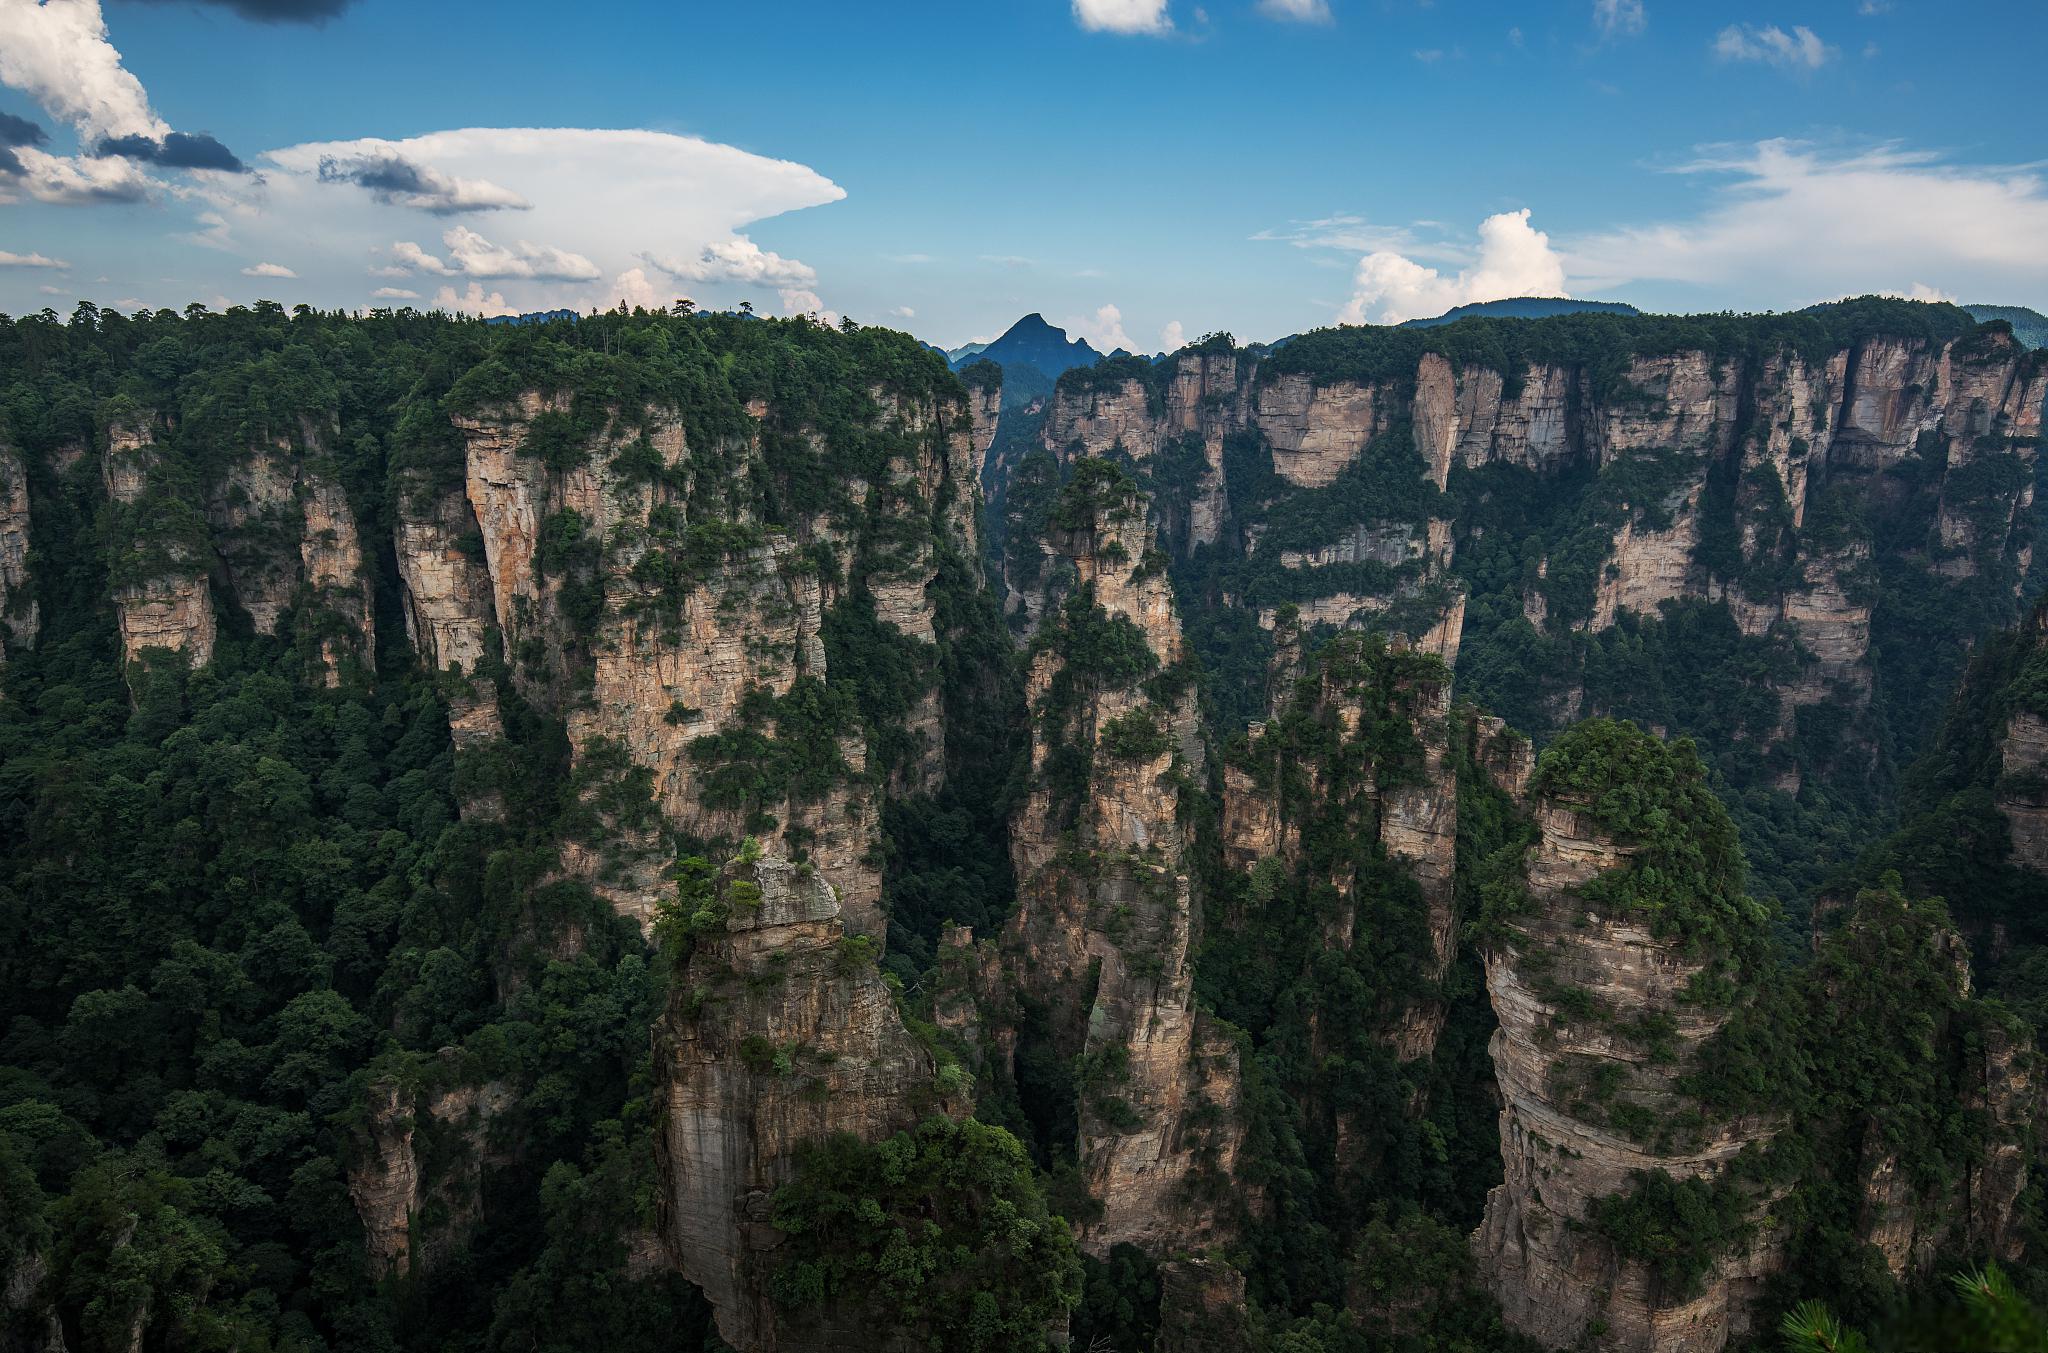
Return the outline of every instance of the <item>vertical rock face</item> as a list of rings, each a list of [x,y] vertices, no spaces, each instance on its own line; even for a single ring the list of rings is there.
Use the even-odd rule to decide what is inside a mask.
[[[1494,549],[1486,502],[1555,491],[1608,538],[1588,584],[1557,585],[1558,568],[1582,577],[1584,540],[1574,535],[1564,559],[1539,559],[1522,608],[1539,630],[1597,632],[1688,599],[1725,604],[1744,634],[1798,646],[1797,672],[1773,681],[1782,711],[1772,742],[1791,738],[1801,707],[1868,707],[1878,680],[1873,664],[1874,582],[1879,568],[1903,564],[1955,585],[1972,580],[2015,601],[2032,542],[2025,520],[2048,367],[1993,329],[1952,341],[1877,336],[1816,352],[1766,340],[1751,358],[1689,348],[1628,354],[1620,364],[1547,360],[1486,365],[1423,350],[1411,368],[1390,367],[1367,332],[1318,334],[1266,355],[1189,350],[1150,379],[1087,372],[1064,380],[1046,417],[1046,446],[1065,455],[1122,453],[1151,467],[1186,434],[1197,434],[1212,466],[1186,492],[1196,526],[1185,535],[1156,481],[1154,510],[1171,541],[1217,542],[1262,578],[1277,564],[1303,623],[1401,631],[1455,665],[1463,651],[1467,549]],[[1411,442],[1422,483],[1452,493],[1437,514],[1417,504],[1381,521],[1381,490],[1353,490],[1345,476]],[[1266,458],[1279,489],[1267,504],[1225,502],[1220,449],[1231,438],[1251,464]],[[1930,529],[1894,532],[1883,545],[1852,514],[1897,512],[1902,493],[1924,498]],[[1543,704],[1559,724],[1585,710],[1586,694],[1571,675],[1553,674]],[[1280,602],[1257,598],[1262,624],[1278,623]],[[1492,598],[1473,613],[1494,626],[1501,612]],[[1781,787],[1797,788],[1797,770],[1780,770]],[[1387,549],[1405,527],[1414,545]]]
[[[1759,1225],[1750,1241],[1719,1255],[1695,1290],[1668,1290],[1644,1262],[1623,1255],[1592,1221],[1595,1203],[1628,1195],[1640,1174],[1661,1172],[1676,1180],[1720,1181],[1744,1148],[1769,1139],[1777,1124],[1750,1120],[1717,1121],[1680,1088],[1700,1049],[1727,1021],[1729,1009],[1687,998],[1687,988],[1715,962],[1714,946],[1689,944],[1678,934],[1657,934],[1645,920],[1604,912],[1579,894],[1586,884],[1631,868],[1639,847],[1600,825],[1584,801],[1541,786],[1532,807],[1540,834],[1527,859],[1528,906],[1513,922],[1516,938],[1486,955],[1486,981],[1499,1024],[1490,1049],[1502,1102],[1500,1132],[1505,1181],[1491,1191],[1475,1243],[1482,1267],[1509,1323],[1551,1348],[1578,1344],[1617,1350],[1717,1350],[1747,1327],[1749,1301],[1777,1263],[1773,1230]]]
[[[1277,692],[1272,719],[1253,730],[1242,752],[1226,755],[1219,832],[1226,865],[1249,872],[1268,859],[1334,889],[1340,906],[1324,938],[1331,948],[1391,942],[1369,932],[1352,909],[1362,860],[1381,854],[1414,880],[1427,936],[1418,995],[1384,1009],[1382,1037],[1403,1063],[1431,1055],[1443,1027],[1444,1006],[1431,992],[1456,957],[1458,929],[1455,901],[1457,783],[1450,755],[1450,673],[1433,655],[1398,642],[1390,647],[1348,635],[1317,652],[1306,673]],[[1345,843],[1338,857],[1310,859],[1304,841]],[[1291,665],[1295,635],[1283,634],[1283,667]]]
[[[904,445],[875,481],[845,484],[846,508],[793,521],[764,522],[747,493],[744,467],[759,463],[763,435],[822,441],[811,428],[786,428],[765,401],[750,409],[753,433],[724,443],[691,446],[682,409],[653,408],[630,420],[615,412],[588,431],[572,421],[569,395],[534,390],[455,418],[466,451],[462,491],[410,501],[400,517],[398,551],[412,630],[437,669],[502,658],[523,698],[564,711],[576,764],[648,771],[657,824],[607,821],[601,838],[571,845],[564,866],[645,926],[666,889],[658,865],[658,832],[733,842],[754,834],[768,851],[811,860],[838,892],[846,924],[861,934],[883,933],[876,843],[880,808],[863,739],[849,729],[836,740],[844,774],[831,791],[763,802],[725,790],[705,747],[729,732],[774,730],[761,705],[788,697],[800,681],[830,681],[824,638],[827,610],[856,600],[920,653],[934,652],[937,527],[950,547],[970,556],[976,543],[976,433],[967,411],[952,403],[904,399],[875,389],[871,429]],[[932,788],[943,769],[943,730],[935,679],[928,675],[905,722],[911,757],[895,771],[899,787]],[[452,702],[464,737],[497,732],[494,694],[474,680]]]
[[[1998,777],[1993,790],[1996,807],[2005,820],[2010,834],[2012,863],[2040,874],[2048,874],[2048,719],[2036,706],[2039,701],[2023,699],[2007,715],[2003,729],[1997,734]],[[2036,607],[2017,638],[2021,671],[2032,670],[2048,652],[2048,608]]]
[[[211,660],[216,632],[203,520],[156,482],[161,471],[150,418],[116,421],[108,428],[102,473],[122,544],[111,578],[125,661],[134,664],[154,649],[176,653],[188,666],[202,666]]]
[[[834,891],[820,873],[774,856],[733,864],[720,884],[720,918],[702,928],[654,1036],[658,1094],[664,1109],[659,1142],[661,1228],[686,1277],[703,1289],[716,1312],[721,1336],[736,1348],[781,1353],[863,1346],[856,1333],[826,1325],[797,1332],[779,1318],[767,1286],[782,1237],[770,1220],[772,1191],[793,1177],[798,1148],[846,1131],[871,1141],[910,1126],[937,1105],[931,1056],[906,1032],[868,950],[851,942]]]
[[[412,1274],[429,1267],[466,1243],[482,1219],[479,1191],[484,1172],[498,1160],[485,1141],[491,1121],[513,1105],[513,1093],[498,1082],[420,1092],[388,1079],[374,1086],[348,1175],[348,1191],[363,1225],[371,1271],[375,1276]]]
[[[1144,564],[1152,542],[1140,496],[1127,478],[1102,461],[1084,461],[1063,499],[1049,550],[1067,565],[1073,591],[1049,598],[1027,685],[1034,725],[1031,790],[1012,823],[1012,852],[1021,898],[1001,945],[1013,988],[1050,1010],[1048,1036],[1058,1056],[1080,1059],[1078,1161],[1102,1216],[1080,1228],[1083,1245],[1098,1252],[1125,1241],[1157,1251],[1197,1245],[1215,1234],[1214,1208],[1199,1201],[1193,1185],[1228,1177],[1238,1146],[1232,1119],[1239,1093],[1235,1046],[1194,1009],[1192,955],[1201,922],[1185,837],[1183,794],[1203,765],[1203,749],[1169,584]]]
[[[374,654],[373,605],[352,509],[332,473],[326,449],[332,437],[312,416],[302,418],[295,438],[282,436],[254,446],[232,462],[208,494],[207,521],[230,591],[258,634],[275,636],[284,613],[293,611],[300,631],[314,631],[327,684],[339,685],[345,661],[368,665]]]
[[[483,564],[483,541],[467,499],[460,490],[438,492],[425,482],[400,482],[397,498],[394,552],[403,589],[408,639],[428,670],[449,676],[450,726],[457,749],[503,732],[494,684],[478,674],[487,657],[498,657],[488,575]]]
[[[30,506],[26,466],[20,453],[10,446],[0,442],[0,667],[4,667],[9,655],[32,647],[39,631],[39,612],[28,568]]]

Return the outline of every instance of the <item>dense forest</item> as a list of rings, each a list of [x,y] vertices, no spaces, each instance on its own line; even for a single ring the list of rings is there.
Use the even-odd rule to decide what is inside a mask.
[[[2041,361],[1952,307],[1865,302],[1776,317],[1590,315],[1319,332],[1253,351],[1220,334],[1160,363],[1118,357],[972,410],[1003,378],[880,328],[637,309],[512,327],[404,311],[46,312],[0,323],[0,1350],[1088,1349],[1092,1353],[2039,1347],[2048,1285],[2034,1120],[2048,973],[2048,611],[2025,617],[2036,435],[2000,413],[1951,436],[1930,416],[1893,461],[1854,444],[1799,492],[1745,469],[1744,447],[1809,445],[1735,384],[1883,344],[2037,379]],[[1414,413],[1383,419],[1325,483],[1288,468],[1283,420],[1250,413],[1215,439],[1055,436],[1129,387],[1139,422],[1281,391],[1410,387],[1431,358],[1491,377],[1507,403],[1546,365],[1576,373],[1570,422],[1638,438],[1600,463],[1430,463]],[[1692,495],[1641,364],[1693,353],[1740,420]],[[1631,608],[1616,537],[1652,538],[1686,515],[1698,592]],[[1820,567],[1869,621],[1868,687],[1810,651]],[[1182,400],[1183,363],[1223,363],[1235,384]],[[1380,540],[1450,522],[1457,558]],[[1455,601],[1462,651],[1418,643]]]

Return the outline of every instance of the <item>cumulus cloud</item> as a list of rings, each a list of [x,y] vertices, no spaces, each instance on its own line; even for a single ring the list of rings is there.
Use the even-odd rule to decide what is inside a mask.
[[[646,261],[677,280],[701,282],[726,281],[749,285],[784,287],[808,287],[816,282],[818,276],[809,265],[762,249],[743,235],[731,239],[707,242],[694,257],[680,259],[649,254]]]
[[[1716,56],[1727,61],[1760,62],[1788,69],[1817,69],[1837,54],[1836,49],[1825,43],[1808,27],[1795,25],[1789,34],[1778,26],[1730,25],[1718,34],[1712,48]]]
[[[293,270],[283,265],[269,262],[261,262],[241,269],[242,275],[254,278],[296,279],[297,275]]]
[[[316,176],[322,183],[351,184],[369,191],[378,201],[444,215],[502,209],[529,210],[532,204],[514,191],[486,180],[461,178],[412,161],[392,148],[347,156],[324,157],[319,163]]]
[[[899,305],[891,309],[890,314],[894,317],[907,320],[915,318],[917,312],[913,307]]]
[[[1722,182],[1711,207],[1694,219],[1603,231],[1567,243],[1567,269],[1586,289],[1605,289],[1633,279],[1698,283],[1733,303],[1775,306],[1906,287],[1932,279],[1943,291],[1988,296],[2048,288],[2048,257],[2039,246],[2048,236],[2048,186],[2037,167],[1967,166],[1892,144],[1843,153],[1783,139],[1748,146],[1718,147],[1673,171]]]
[[[520,240],[509,246],[500,246],[464,226],[456,226],[443,233],[442,240],[449,253],[446,260],[426,252],[416,242],[396,241],[389,250],[400,268],[442,276],[466,276],[488,279],[523,279],[580,282],[597,280],[602,273],[590,259],[570,251]]]
[[[1100,351],[1109,352],[1119,348],[1129,350],[1135,347],[1125,330],[1120,308],[1113,304],[1105,303],[1088,317],[1066,321],[1063,326],[1070,332],[1077,332]]]
[[[1643,0],[1594,0],[1593,13],[1594,25],[1603,37],[1630,36],[1643,33],[1647,23]]]
[[[1170,353],[1186,345],[1185,330],[1181,320],[1172,320],[1163,326],[1160,333],[1160,339],[1162,351]]]
[[[46,256],[38,252],[23,254],[0,250],[0,267],[42,269],[66,269],[71,266],[68,262]]]
[[[1077,22],[1084,30],[1128,34],[1161,34],[1171,31],[1173,26],[1166,0],[1072,0],[1072,11]]]
[[[1564,263],[1545,234],[1531,227],[1529,208],[1490,216],[1480,224],[1478,253],[1468,266],[1449,276],[1392,250],[1374,251],[1357,264],[1354,294],[1339,316],[1344,323],[1393,323],[1440,314],[1457,305],[1522,296],[1561,296],[1566,294]]]
[[[471,281],[464,293],[458,294],[452,286],[443,286],[437,292],[433,303],[436,308],[455,312],[479,314],[485,317],[495,317],[522,313],[519,308],[508,303],[500,291],[484,292],[479,282]]]
[[[1283,21],[1312,23],[1328,23],[1332,21],[1332,16],[1326,0],[1259,0],[1257,11],[1269,18]]]
[[[35,200],[56,205],[84,205],[146,201],[159,195],[162,185],[137,168],[133,162],[119,157],[100,158],[55,156],[26,146],[10,149],[9,173],[0,176],[0,202],[12,202],[24,193]]]
[[[46,139],[40,126],[10,115],[0,132],[0,200],[11,201],[23,194],[42,202],[69,205],[146,200],[157,195],[161,185],[136,167],[139,163],[177,170],[236,172],[245,167],[231,151],[209,135],[176,132],[156,114],[139,79],[126,69],[110,38],[98,0],[0,0],[0,82],[31,97],[51,116],[73,127],[86,154],[65,158],[34,149]]]
[[[141,136],[159,140],[171,129],[152,112],[143,84],[123,66],[120,53],[112,46],[98,0],[0,0],[0,82],[27,94],[52,115],[74,126],[88,144],[108,137]]]
[[[409,300],[418,299],[419,293],[409,289],[389,286],[377,287],[372,293],[373,298],[382,299],[398,299]]]

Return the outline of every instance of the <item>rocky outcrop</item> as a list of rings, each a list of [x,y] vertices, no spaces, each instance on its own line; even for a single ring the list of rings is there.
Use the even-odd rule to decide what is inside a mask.
[[[481,674],[486,661],[502,661],[491,605],[491,591],[477,519],[461,489],[439,490],[421,480],[400,480],[396,497],[395,553],[403,594],[408,637],[417,656],[429,671],[443,676],[449,703],[451,732],[458,750],[503,733],[495,682]]]
[[[2017,710],[2008,720],[2000,746],[2001,777],[1997,789],[1997,806],[2009,826],[2013,861],[2037,873],[2048,874],[2048,720],[2031,710]]]
[[[102,463],[105,488],[113,506],[118,555],[110,573],[125,662],[133,664],[158,651],[174,654],[188,666],[201,667],[211,660],[216,632],[204,523],[197,512],[161,484],[162,473],[150,418],[143,416],[110,424]]]
[[[1515,919],[1516,941],[1486,954],[1486,983],[1499,1024],[1490,1048],[1502,1102],[1499,1131],[1506,1179],[1491,1191],[1475,1244],[1482,1267],[1509,1323],[1547,1346],[1712,1353],[1747,1328],[1749,1304],[1776,1264],[1777,1233],[1759,1225],[1749,1241],[1717,1256],[1695,1291],[1667,1290],[1643,1262],[1622,1255],[1591,1221],[1594,1202],[1630,1194],[1640,1175],[1660,1172],[1676,1179],[1728,1180],[1736,1157],[1777,1130],[1774,1122],[1705,1118],[1698,1130],[1674,1132],[1670,1125],[1691,1120],[1701,1107],[1683,1092],[1681,1078],[1730,1011],[1686,998],[1687,988],[1717,955],[1677,934],[1657,934],[1645,920],[1593,910],[1576,892],[1596,877],[1628,867],[1636,847],[1602,828],[1578,801],[1547,793],[1533,803],[1539,837],[1527,860],[1529,908]]]
[[[29,572],[30,515],[27,468],[22,455],[6,443],[0,443],[0,668],[4,668],[10,655],[28,650],[34,643],[39,631],[39,610]]]
[[[390,1078],[373,1085],[348,1175],[348,1191],[363,1227],[365,1248],[372,1277],[422,1272],[466,1244],[482,1220],[481,1185],[485,1171],[504,1161],[487,1143],[490,1122],[511,1108],[516,1098],[510,1087],[498,1082],[421,1091]]]
[[[1248,1353],[1255,1345],[1247,1317],[1246,1286],[1243,1274],[1220,1260],[1196,1257],[1170,1260],[1159,1267],[1160,1321],[1155,1353]]]
[[[1317,651],[1295,681],[1279,681],[1272,719],[1252,730],[1242,751],[1226,756],[1219,824],[1224,859],[1233,869],[1249,871],[1273,860],[1291,872],[1308,871],[1347,904],[1357,891],[1359,862],[1377,853],[1397,863],[1415,880],[1427,940],[1415,995],[1387,1007],[1381,1036],[1402,1063],[1430,1056],[1442,1029],[1445,1007],[1435,992],[1456,957],[1458,936],[1455,896],[1457,784],[1451,753],[1450,670],[1425,649],[1347,635]],[[1364,937],[1359,919],[1341,907],[1322,939],[1331,948],[1348,949]],[[1281,667],[1294,666],[1298,636],[1283,632]],[[1322,842],[1312,860],[1303,841]],[[1344,843],[1332,857],[1327,842]]]
[[[206,517],[229,590],[259,635],[275,636],[287,612],[315,649],[327,685],[338,685],[348,662],[367,668],[374,654],[373,603],[352,508],[333,474],[327,448],[332,436],[315,418],[303,417],[294,435],[255,445],[234,461],[209,493]]]
[[[659,1118],[660,1227],[685,1276],[702,1289],[716,1313],[720,1334],[736,1348],[778,1353],[872,1346],[829,1322],[793,1330],[780,1316],[767,1288],[780,1238],[768,1209],[773,1191],[794,1176],[798,1149],[846,1131],[872,1141],[908,1127],[938,1105],[932,1056],[906,1032],[867,945],[849,935],[832,888],[818,871],[775,856],[742,857],[726,868],[713,914],[697,925],[693,947],[654,1035]]]
[[[1184,794],[1203,766],[1204,752],[1171,589],[1162,573],[1145,565],[1152,536],[1138,491],[1102,461],[1090,461],[1069,487],[1047,548],[1063,563],[1073,591],[1046,601],[1047,622],[1036,643],[1026,692],[1034,710],[1031,790],[1012,822],[1012,851],[1020,901],[1000,944],[1009,987],[1049,1010],[1046,1032],[1057,1056],[1079,1059],[1079,1167],[1103,1213],[1079,1228],[1083,1245],[1096,1253],[1125,1241],[1159,1252],[1196,1245],[1217,1234],[1218,1215],[1197,1186],[1227,1179],[1237,1151],[1238,1070],[1235,1045],[1194,1007],[1193,955],[1202,919],[1187,849]],[[1020,1031],[1001,1009],[990,1019],[1000,1049],[1015,1056]],[[1101,641],[1123,654],[1109,671],[1092,666]]]

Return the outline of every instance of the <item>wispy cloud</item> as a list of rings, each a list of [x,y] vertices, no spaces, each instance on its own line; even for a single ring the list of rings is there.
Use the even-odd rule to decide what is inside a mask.
[[[1576,237],[1564,250],[1570,275],[1587,289],[1605,289],[1634,279],[1693,283],[1751,297],[1751,304],[1788,304],[1863,292],[1904,290],[1916,282],[1979,297],[2048,290],[2048,257],[2039,246],[2048,236],[2048,189],[2038,168],[1959,164],[1894,144],[1844,151],[1779,138],[1750,145],[1713,147],[1672,171],[1721,182],[1715,203],[1694,219],[1628,227]]]
[[[0,267],[62,270],[70,267],[69,263],[63,260],[49,257],[38,252],[23,254],[0,250]]]
[[[1169,33],[1173,27],[1166,0],[1072,0],[1072,10],[1075,20],[1084,30],[1135,35]]]
[[[1643,0],[1594,0],[1593,21],[1595,29],[1605,38],[1638,35],[1646,29],[1647,21]]]
[[[1730,25],[1719,32],[1712,46],[1713,53],[1722,60],[1763,63],[1783,68],[1811,70],[1818,68],[1837,55],[1837,50],[1824,42],[1807,26],[1795,26],[1789,33],[1777,26]]]
[[[1256,8],[1260,14],[1279,21],[1318,24],[1327,24],[1333,21],[1327,0],[1260,0]]]

